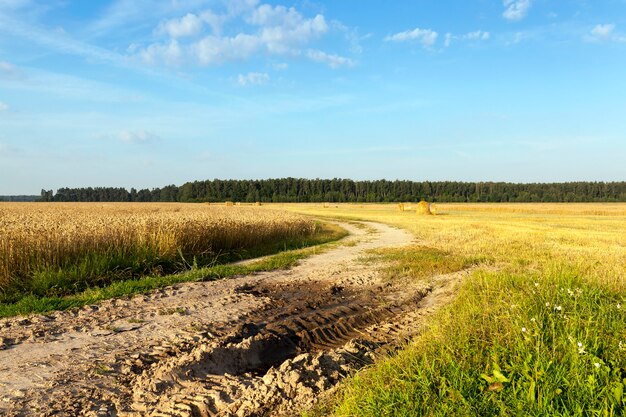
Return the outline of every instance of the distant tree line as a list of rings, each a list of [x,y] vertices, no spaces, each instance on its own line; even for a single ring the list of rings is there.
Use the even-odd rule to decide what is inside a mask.
[[[41,198],[39,197],[41,196],[33,195],[19,195],[15,196],[0,196],[0,202],[31,202],[36,201]]]
[[[185,183],[181,186],[171,185],[159,188],[137,190],[133,188],[129,191],[124,188],[101,187],[91,188],[59,188],[56,193],[42,189],[40,201],[77,202],[218,202],[222,201],[249,202],[392,202],[425,200],[435,202],[626,202],[626,182],[593,182],[537,183],[524,184],[497,182],[457,182],[451,181],[435,182],[425,181],[421,182],[396,180],[356,181],[345,179],[307,179],[286,178],[261,180],[210,180]]]

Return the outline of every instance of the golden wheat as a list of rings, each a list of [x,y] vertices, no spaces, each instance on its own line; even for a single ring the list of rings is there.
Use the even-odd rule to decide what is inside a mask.
[[[113,253],[117,256],[131,256],[145,249],[163,259],[175,257],[179,254],[207,255],[230,249],[252,248],[258,245],[274,241],[307,236],[313,233],[315,226],[312,221],[299,215],[278,212],[255,207],[222,207],[199,204],[142,203],[136,204],[120,203],[3,203],[0,208],[0,290],[13,280],[26,277],[38,270],[62,267],[91,254],[108,254]]]

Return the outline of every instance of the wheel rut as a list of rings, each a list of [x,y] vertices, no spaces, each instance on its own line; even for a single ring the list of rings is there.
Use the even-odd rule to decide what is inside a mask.
[[[305,260],[291,270],[270,272],[215,282],[183,284],[127,299],[112,300],[67,312],[59,312],[44,316],[0,320],[0,386],[0,414],[10,416],[24,415],[155,416],[240,416],[291,415],[310,405],[347,375],[364,366],[418,332],[430,314],[453,295],[455,285],[468,271],[434,277],[427,283],[386,281],[378,272],[380,266],[361,261],[367,250],[385,247],[399,247],[412,243],[413,237],[401,230],[375,223],[360,225],[341,223],[352,233],[344,245]]]

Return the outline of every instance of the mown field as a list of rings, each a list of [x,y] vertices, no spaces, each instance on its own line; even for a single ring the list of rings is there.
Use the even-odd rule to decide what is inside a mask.
[[[222,274],[223,268],[217,272],[200,269],[233,261],[321,243],[342,236],[342,232],[329,228],[301,215],[254,207],[195,204],[145,203],[1,203],[0,211],[0,316],[74,306],[104,298],[175,282],[180,279],[196,279],[192,276],[155,280],[154,278],[182,272],[201,271],[194,276],[200,278]],[[119,288],[109,294],[93,292],[118,282],[125,282],[127,287]],[[84,291],[92,291],[87,296],[75,298]]]
[[[397,205],[363,205],[353,204],[295,205],[279,206],[295,212],[335,217],[380,221],[411,230],[421,242],[413,251],[428,250],[451,255],[447,259],[479,259],[481,267],[460,284],[456,301],[441,310],[419,337],[392,356],[355,375],[320,413],[347,416],[619,416],[626,414],[626,204],[438,204],[435,216],[417,216],[414,211],[399,211]],[[431,259],[421,255],[385,251],[378,255],[392,262],[389,271],[428,280],[428,274],[413,265],[415,259]]]

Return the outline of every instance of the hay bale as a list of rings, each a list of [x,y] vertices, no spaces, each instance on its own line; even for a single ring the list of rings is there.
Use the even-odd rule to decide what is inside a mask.
[[[257,201],[255,204],[255,206],[260,206],[263,204],[261,202]]]
[[[405,211],[404,203],[399,203],[398,205],[398,209],[401,211]]]
[[[229,207],[234,205],[234,203],[230,201],[226,201],[225,204],[225,206],[229,206]]]
[[[429,203],[423,200],[418,203],[416,213],[419,215],[432,215],[431,209]]]

